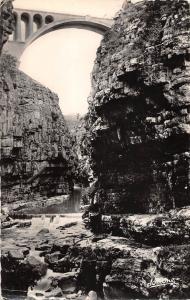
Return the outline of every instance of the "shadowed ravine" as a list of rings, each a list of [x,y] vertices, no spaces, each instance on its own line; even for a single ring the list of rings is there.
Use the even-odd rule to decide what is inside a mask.
[[[148,0],[133,2],[126,0],[114,20],[113,25],[105,34],[98,49],[91,77],[92,81],[91,95],[88,99],[89,107],[87,115],[68,126],[60,110],[58,97],[48,89],[18,70],[14,59],[8,55],[1,55],[0,70],[1,121],[2,125],[1,144],[2,206],[2,248],[1,255],[3,296],[15,300],[23,298],[29,300],[58,299],[95,300],[154,299],[165,300],[190,299],[190,92],[190,6],[187,0]],[[4,1],[1,12],[0,29],[4,39],[0,41],[0,48],[5,43],[14,26],[14,19],[11,1]],[[78,188],[73,189],[76,183],[82,187],[82,191]]]

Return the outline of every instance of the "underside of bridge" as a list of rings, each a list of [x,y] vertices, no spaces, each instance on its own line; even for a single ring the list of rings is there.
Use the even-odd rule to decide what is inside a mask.
[[[26,10],[17,9],[14,11],[15,25],[15,29],[13,33],[10,37],[9,41],[4,49],[14,56],[19,60],[23,52],[29,45],[40,37],[52,31],[64,28],[80,28],[92,31],[94,31],[103,35],[111,26],[113,21],[110,19],[97,18],[89,16],[83,16],[63,14],[54,13],[38,11]]]

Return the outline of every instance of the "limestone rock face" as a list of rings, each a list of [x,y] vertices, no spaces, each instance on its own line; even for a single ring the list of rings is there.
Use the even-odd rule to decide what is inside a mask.
[[[12,57],[6,54],[1,56],[0,69],[0,123],[1,129],[0,133],[1,143],[1,173],[2,179],[1,183],[2,199],[2,204],[19,200],[32,200],[38,197],[43,197],[69,193],[74,185],[72,179],[75,167],[76,159],[73,149],[73,142],[70,136],[58,103],[58,97],[48,89],[33,80],[28,76],[17,69],[16,63]],[[12,1],[2,1],[0,13],[0,51],[14,28],[14,21]]]
[[[14,19],[12,11],[13,10],[12,1],[11,0],[7,1],[1,1],[0,4],[0,54],[3,46],[3,45],[8,39],[9,34],[11,34],[14,28]]]
[[[189,245],[172,245],[165,247],[148,247],[124,237],[116,237],[110,236],[100,238],[95,241],[95,237],[81,240],[69,247],[64,247],[69,244],[62,238],[59,251],[54,252],[53,248],[51,253],[45,255],[45,261],[51,269],[57,272],[64,272],[64,276],[54,279],[53,286],[57,285],[62,288],[64,293],[67,291],[67,282],[70,282],[72,288],[76,287],[87,292],[93,290],[106,299],[122,300],[123,299],[189,299],[190,292],[189,277],[190,267],[189,260],[190,256],[189,252],[190,248]]]
[[[58,103],[58,97],[48,89],[33,80],[25,74],[21,72],[14,67],[14,63],[10,61],[11,68],[8,69],[10,57],[6,55],[2,56],[0,80],[1,110],[1,161],[2,183],[2,203],[20,200],[31,200],[39,196],[50,196],[62,194],[68,194],[71,190],[73,185],[72,178],[75,166],[75,155],[72,149],[72,140],[70,136]]]
[[[97,178],[96,192],[91,201],[104,213],[161,213],[177,207],[189,206],[190,200],[189,164],[190,152],[190,94],[189,90],[190,74],[190,11],[188,2],[181,0],[161,1],[157,0],[125,4],[120,12],[116,17],[114,26],[107,32],[97,53],[97,57],[92,75],[92,83],[93,87],[90,99],[89,117],[91,141],[90,146],[91,163],[94,173]]]
[[[90,129],[89,153],[91,158],[91,165],[95,178],[93,188],[89,194],[90,204],[83,216],[85,224],[89,226],[94,233],[109,234],[119,248],[119,240],[123,240],[122,248],[124,252],[116,257],[112,257],[110,266],[103,281],[103,288],[105,299],[129,299],[133,298],[170,299],[188,299],[190,294],[189,272],[190,268],[189,252],[190,238],[190,178],[189,174],[190,166],[190,19],[189,2],[181,0],[154,1],[141,1],[134,4],[125,2],[122,9],[116,17],[114,26],[107,32],[98,50],[92,77],[92,91],[89,101],[88,125]],[[98,240],[98,252],[101,244]],[[110,243],[106,240],[105,245]]]

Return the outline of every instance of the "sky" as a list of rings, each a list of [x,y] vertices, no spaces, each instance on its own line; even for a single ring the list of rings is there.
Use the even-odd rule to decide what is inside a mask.
[[[71,28],[65,28],[48,33],[35,41],[25,50],[21,58],[20,69],[32,77],[58,94],[60,100],[59,103],[63,114],[68,115],[79,113],[81,115],[85,114],[88,108],[87,97],[89,96],[91,87],[90,76],[96,55],[96,51],[102,38],[100,34],[88,30]],[[88,15],[98,17],[113,18],[116,13],[122,6],[123,0],[40,0],[15,0],[13,3],[16,8],[32,9],[56,12],[61,12],[73,14]]]

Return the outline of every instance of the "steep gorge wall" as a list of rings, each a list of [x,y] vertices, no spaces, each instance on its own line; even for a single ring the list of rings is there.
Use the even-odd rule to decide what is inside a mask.
[[[116,18],[113,27],[106,33],[98,52],[92,76],[92,92],[89,100],[88,125],[89,131],[88,150],[94,175],[94,182],[88,195],[90,204],[83,216],[84,221],[94,234],[98,234],[92,256],[84,255],[89,264],[95,264],[94,271],[96,278],[101,278],[103,291],[106,299],[189,299],[190,295],[190,110],[190,9],[188,1],[178,0],[157,0],[153,1],[143,1],[133,4],[126,1]],[[109,246],[110,238],[119,249],[115,251],[113,243]],[[113,251],[114,255],[109,260],[108,255]],[[107,240],[103,238],[108,234]],[[116,253],[121,256],[116,258]]]
[[[59,107],[59,101],[57,95],[41,85],[22,72],[17,69],[14,58],[6,54],[1,56],[0,69],[0,114],[1,136],[1,189],[2,203],[8,203],[20,200],[29,201],[37,198],[71,193],[73,186],[73,176],[76,165],[76,155],[73,150],[73,141],[66,126],[64,118]],[[14,24],[12,16],[12,7],[11,0],[1,8],[1,26],[3,34],[1,37],[1,47],[7,39],[7,35],[10,34],[10,29]]]
[[[36,197],[36,193],[45,196],[49,196],[69,193],[72,188],[72,177],[74,170],[74,163],[75,155],[72,151],[72,142],[58,103],[58,97],[48,89],[35,82],[25,74],[15,69],[14,79],[8,74],[1,76],[1,126],[2,130],[1,145],[2,173],[2,195],[3,201],[7,202],[27,197],[30,200],[32,196]]]
[[[97,53],[97,56],[92,76],[92,92],[90,100],[89,119],[91,140],[90,145],[91,164],[95,175],[97,179],[95,192],[91,201],[103,214],[126,213],[160,213],[173,208],[185,206],[190,204],[190,94],[190,11],[188,2],[180,0],[162,1],[157,0],[140,2],[135,4],[127,3],[116,17],[114,26],[106,34]]]

